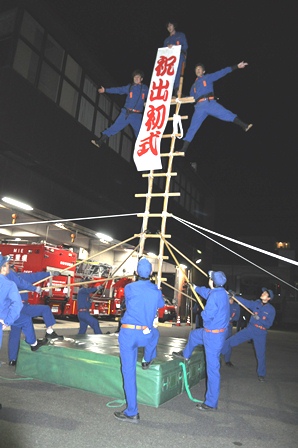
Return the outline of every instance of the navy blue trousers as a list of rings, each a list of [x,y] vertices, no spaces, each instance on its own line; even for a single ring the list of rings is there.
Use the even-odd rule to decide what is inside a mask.
[[[252,339],[253,341],[258,364],[257,368],[257,372],[258,376],[266,376],[266,345],[267,331],[256,328],[254,325],[248,325],[248,326],[231,337],[227,339],[223,347],[222,353],[226,362],[230,362],[232,352],[232,348],[244,342],[248,341]]]
[[[78,313],[78,316],[80,324],[78,335],[79,334],[85,334],[89,325],[92,329],[94,332],[94,334],[102,334],[102,332],[100,328],[99,321],[88,312],[90,311],[82,311]]]
[[[126,126],[131,125],[132,128],[134,132],[136,138],[137,138],[139,133],[142,121],[142,113],[127,113],[126,109],[122,108],[120,114],[112,125],[104,131],[102,133],[103,135],[107,135],[108,137],[112,136],[116,134],[125,128]]]
[[[144,347],[144,358],[146,362],[152,361],[156,356],[156,349],[159,337],[159,331],[154,327],[149,334],[144,334],[142,330],[128,329],[121,327],[119,337],[121,367],[124,385],[124,390],[126,399],[127,407],[124,412],[128,416],[134,416],[138,414],[137,393],[136,371],[137,367],[138,347]]]
[[[220,333],[213,333],[207,332],[202,328],[190,331],[188,341],[183,351],[183,356],[186,358],[190,358],[194,349],[198,345],[203,345],[205,350],[207,381],[207,388],[204,402],[210,407],[217,408],[220,391],[220,356],[227,334],[227,330]]]
[[[185,141],[191,142],[193,139],[196,133],[204,121],[209,115],[219,119],[223,121],[233,122],[237,115],[231,112],[225,108],[215,100],[211,100],[209,101],[207,100],[196,104],[194,113],[192,117],[190,126],[184,138]]]
[[[16,360],[17,358],[20,342],[20,338],[22,330],[25,335],[27,342],[31,344],[35,342],[36,338],[34,328],[32,322],[32,318],[37,317],[42,317],[47,328],[53,326],[56,322],[51,310],[51,308],[47,305],[31,305],[25,302],[19,318],[11,327],[8,343],[8,355],[9,361]],[[32,343],[27,341],[26,333],[22,327],[22,322],[24,322],[24,316],[29,317],[32,327],[31,331],[29,324],[25,328],[28,333],[28,330],[30,335],[29,337],[30,341],[33,339],[32,332],[33,329],[34,338]]]

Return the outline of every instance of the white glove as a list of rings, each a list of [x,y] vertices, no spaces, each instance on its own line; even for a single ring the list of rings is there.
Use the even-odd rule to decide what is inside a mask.
[[[195,290],[197,286],[195,284],[192,285],[194,289]]]
[[[42,290],[43,289],[39,286],[37,286],[35,290],[35,291],[37,294],[41,294]]]
[[[155,317],[155,318],[153,322],[153,327],[156,328],[157,328],[159,323],[158,318],[159,317]]]

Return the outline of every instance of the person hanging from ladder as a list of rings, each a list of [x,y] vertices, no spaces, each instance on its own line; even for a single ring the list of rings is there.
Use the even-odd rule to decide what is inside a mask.
[[[246,132],[252,128],[253,124],[248,124],[240,120],[238,116],[225,108],[217,102],[217,98],[215,97],[213,83],[235,70],[245,68],[249,63],[242,61],[236,65],[222,69],[210,74],[205,74],[205,67],[203,63],[196,64],[195,69],[196,79],[190,90],[190,96],[194,97],[195,101],[195,108],[190,125],[183,140],[183,145],[179,152],[186,152],[195,135],[204,121],[209,115],[224,121],[233,123],[241,127]]]
[[[185,65],[186,61],[188,45],[187,39],[184,33],[176,30],[177,26],[177,22],[174,20],[167,20],[166,25],[169,35],[164,41],[163,46],[171,48],[174,45],[181,45],[181,51],[180,58],[175,79],[173,89],[173,96],[177,96],[179,88],[180,80],[181,75],[183,75],[183,64]]]
[[[106,93],[123,95],[127,95],[124,106],[114,123],[108,128],[102,132],[100,138],[91,140],[91,143],[98,147],[100,147],[112,136],[123,130],[126,126],[131,125],[134,132],[135,138],[137,138],[141,127],[144,107],[148,94],[149,89],[148,86],[142,83],[144,76],[143,70],[136,69],[132,74],[133,82],[125,86],[106,88],[102,86],[97,90],[101,94]]]

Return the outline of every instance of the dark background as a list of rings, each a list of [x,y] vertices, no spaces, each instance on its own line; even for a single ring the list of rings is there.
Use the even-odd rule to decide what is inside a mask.
[[[198,174],[213,190],[216,200],[216,221],[214,230],[231,237],[268,235],[282,241],[290,241],[293,248],[298,247],[297,226],[298,219],[296,134],[297,122],[295,109],[297,53],[296,6],[290,2],[271,1],[209,0],[205,2],[156,0],[118,0],[45,0],[48,5],[60,15],[88,48],[95,61],[104,65],[119,85],[126,85],[131,79],[131,73],[136,67],[145,71],[144,82],[149,86],[157,50],[168,34],[165,23],[170,19],[178,22],[177,29],[186,33],[189,47],[182,93],[187,95],[195,78],[194,65],[202,61],[209,73],[243,61],[250,63],[247,68],[234,72],[215,83],[215,92],[221,104],[235,113],[244,121],[253,123],[253,128],[246,134],[237,126],[208,117],[198,132],[187,153],[187,160],[197,163]],[[194,105],[184,105],[179,113],[191,117]],[[184,123],[184,134],[189,126],[189,120]]]

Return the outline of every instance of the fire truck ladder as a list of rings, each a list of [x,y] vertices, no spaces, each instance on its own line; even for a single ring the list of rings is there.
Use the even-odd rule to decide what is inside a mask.
[[[162,268],[163,260],[168,259],[168,256],[164,256],[164,252],[165,240],[172,237],[166,233],[166,228],[167,218],[172,216],[168,211],[169,197],[180,196],[180,192],[171,192],[171,179],[173,176],[177,176],[177,172],[172,172],[173,162],[174,157],[179,156],[185,156],[184,152],[175,152],[174,150],[176,138],[182,138],[183,134],[173,132],[172,134],[165,134],[161,137],[164,138],[171,139],[170,148],[170,152],[159,154],[163,157],[167,157],[168,159],[167,171],[162,173],[155,173],[153,169],[148,173],[142,174],[142,177],[148,177],[148,189],[146,193],[135,194],[135,197],[145,197],[145,212],[137,215],[138,217],[142,217],[143,219],[140,241],[139,257],[141,257],[144,253],[146,239],[151,238],[159,238],[158,270],[155,283],[160,287],[162,280],[167,280],[162,278]],[[183,64],[177,96],[177,98],[172,98],[171,102],[171,106],[175,106],[175,111],[173,116],[167,120],[174,122],[176,116],[178,118],[181,104],[192,103],[195,101],[193,97],[181,97],[185,64]],[[161,218],[160,232],[157,234],[152,234],[148,232],[148,228],[149,218]],[[163,208],[161,213],[150,213],[151,200],[156,197],[163,197]],[[158,177],[165,177],[165,190],[161,193],[154,193],[153,190],[154,178]],[[181,119],[184,120],[188,118],[188,116],[182,116]]]

